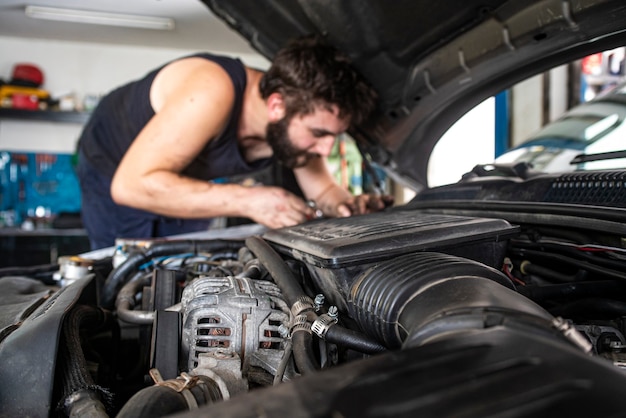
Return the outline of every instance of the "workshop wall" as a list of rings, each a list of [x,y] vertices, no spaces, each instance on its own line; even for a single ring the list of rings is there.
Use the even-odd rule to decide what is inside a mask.
[[[199,51],[193,50],[139,47],[60,41],[38,40],[8,37],[0,37],[0,78],[6,82],[10,80],[13,67],[16,63],[31,63],[37,65],[44,73],[45,80],[42,87],[50,92],[52,97],[72,97],[78,109],[82,109],[86,97],[101,95],[126,82],[143,76],[146,72],[170,60]],[[41,152],[73,152],[82,124],[74,123],[4,119],[0,119],[0,150],[11,150]],[[267,68],[268,62],[259,55],[238,55],[245,63],[260,68]],[[228,51],[221,51],[228,55]]]
[[[169,61],[198,51],[194,50],[140,47],[6,37],[0,37],[0,79],[7,83],[11,82],[14,65],[18,63],[35,64],[44,74],[44,81],[40,88],[47,91],[53,99],[64,98],[71,103],[72,118],[59,118],[60,111],[50,117],[42,113],[29,115],[39,110],[29,110],[16,115],[10,112],[0,113],[0,227],[23,225],[32,219],[41,224],[61,213],[73,213],[79,210],[80,201],[78,185],[73,166],[76,144],[88,115],[87,99],[96,99],[122,84],[141,77],[151,70]],[[269,62],[259,55],[236,54],[244,63],[262,69],[268,68]],[[235,55],[225,51],[212,51],[228,55]]]

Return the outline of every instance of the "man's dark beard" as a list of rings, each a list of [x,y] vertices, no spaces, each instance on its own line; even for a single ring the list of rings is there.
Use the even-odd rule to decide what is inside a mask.
[[[284,118],[277,122],[273,122],[268,124],[266,132],[266,139],[273,151],[274,158],[286,167],[292,169],[306,165],[311,158],[319,157],[319,155],[307,152],[306,150],[297,149],[291,142],[288,135],[288,128],[291,118]]]

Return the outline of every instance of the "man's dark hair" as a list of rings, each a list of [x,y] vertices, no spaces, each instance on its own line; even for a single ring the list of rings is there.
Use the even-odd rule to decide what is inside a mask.
[[[365,119],[374,108],[377,98],[375,91],[352,66],[348,57],[316,36],[310,35],[293,40],[277,53],[269,69],[262,78],[260,85],[261,96],[266,100],[272,93],[279,92],[286,102],[287,118],[299,114],[308,114],[313,112],[316,106],[337,105],[340,118],[350,117],[351,124],[356,125]]]

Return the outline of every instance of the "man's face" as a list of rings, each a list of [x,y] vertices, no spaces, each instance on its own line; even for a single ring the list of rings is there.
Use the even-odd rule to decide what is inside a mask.
[[[305,115],[298,115],[288,118],[284,118],[275,122],[270,122],[267,127],[266,138],[273,151],[275,158],[287,167],[292,169],[304,166],[313,158],[317,158],[321,156],[327,157],[330,153],[334,143],[335,137],[346,130],[349,122],[338,117],[336,108],[331,111],[324,108],[317,108],[313,113]]]
[[[284,118],[276,122],[269,123],[267,127],[266,139],[271,147],[275,158],[278,161],[289,169],[297,168],[305,165],[312,158],[317,157],[306,150],[298,149],[290,140],[288,134],[288,129],[291,119]]]

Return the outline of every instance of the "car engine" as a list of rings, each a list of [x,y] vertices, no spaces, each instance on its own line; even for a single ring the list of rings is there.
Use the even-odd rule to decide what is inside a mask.
[[[0,335],[0,416],[116,416],[120,417],[193,416],[413,416],[418,413],[436,416],[485,416],[511,413],[515,416],[617,413],[626,377],[625,301],[626,250],[622,249],[624,228],[616,211],[594,207],[594,216],[570,209],[565,214],[552,207],[540,211],[491,196],[492,203],[454,205],[452,197],[489,189],[475,179],[447,190],[447,207],[435,204],[441,196],[420,198],[404,206],[350,218],[321,219],[240,239],[120,240],[111,257],[63,257],[59,265],[2,269],[0,287],[4,302]],[[533,178],[533,191],[542,189]]]

